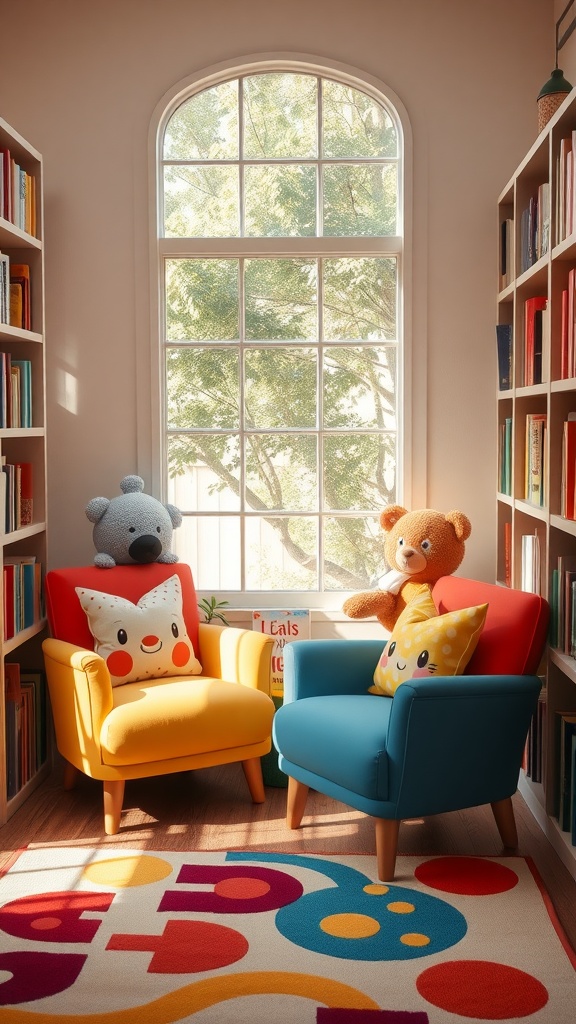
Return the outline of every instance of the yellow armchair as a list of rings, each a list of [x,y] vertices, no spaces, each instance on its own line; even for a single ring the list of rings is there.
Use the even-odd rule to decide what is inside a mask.
[[[274,705],[269,693],[272,638],[252,631],[198,622],[196,594],[188,565],[154,563],[144,566],[88,567],[53,570],[46,575],[47,612],[52,636],[42,644],[58,750],[65,760],[64,787],[72,788],[77,771],[103,782],[105,832],[110,835],[118,833],[126,780],[241,761],[253,802],[265,801],[260,757],[270,751]],[[76,591],[77,587],[114,595],[137,605],[141,598],[176,574],[182,592],[182,608],[186,629],[202,668],[201,675],[175,674],[114,685],[106,659],[94,651],[94,639]]]

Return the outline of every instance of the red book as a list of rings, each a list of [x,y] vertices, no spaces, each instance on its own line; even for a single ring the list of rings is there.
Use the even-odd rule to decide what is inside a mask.
[[[561,360],[560,379],[567,379],[568,375],[568,288],[562,291],[561,312]]]

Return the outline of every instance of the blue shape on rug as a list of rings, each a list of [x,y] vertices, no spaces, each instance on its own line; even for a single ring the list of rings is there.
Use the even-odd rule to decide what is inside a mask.
[[[361,872],[344,865],[319,858],[296,855],[229,852],[226,859],[274,862],[310,869],[329,878],[333,884],[323,889],[304,894],[293,903],[278,910],[275,920],[278,931],[293,944],[318,953],[343,959],[373,961],[411,960],[432,955],[457,944],[467,932],[467,923],[463,915],[446,901],[411,888],[373,881]]]

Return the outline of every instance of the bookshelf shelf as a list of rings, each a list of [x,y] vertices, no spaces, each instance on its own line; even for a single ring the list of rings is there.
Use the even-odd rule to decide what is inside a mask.
[[[567,715],[576,715],[576,478],[576,430],[567,425],[576,417],[576,92],[574,88],[545,127],[499,196],[497,317],[499,350],[499,386],[512,385],[496,392],[499,447],[497,488],[497,580],[505,585],[539,590],[552,607],[551,640],[540,670],[544,682],[541,712],[535,717],[527,749],[527,763],[519,787],[531,811],[570,872],[576,879],[576,829],[560,827],[560,806],[565,791],[576,809],[576,738],[572,747]],[[507,374],[502,375],[502,339],[511,341]],[[535,546],[538,552],[529,567],[526,561]],[[562,763],[562,749],[571,777],[567,778]],[[547,300],[544,309],[534,314],[543,297]]]
[[[0,713],[0,827],[17,810],[50,770],[50,743],[41,644],[47,629],[42,597],[42,581],[46,563],[46,494],[44,264],[42,177],[42,155],[0,117],[0,325],[0,558],[3,585],[0,591],[0,680],[2,687]]]

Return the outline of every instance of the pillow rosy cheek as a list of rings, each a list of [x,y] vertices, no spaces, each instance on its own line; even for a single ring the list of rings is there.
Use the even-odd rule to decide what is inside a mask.
[[[412,674],[412,678],[425,677],[426,677],[430,674],[428,670],[425,668],[421,668],[423,669],[416,669]]]
[[[122,651],[114,651],[106,658],[106,663],[111,676],[122,677],[130,673],[133,666],[133,661],[132,657],[128,652]]]
[[[189,662],[192,653],[188,645],[185,642],[181,641],[174,646],[172,653],[172,661],[175,666],[181,668]]]

